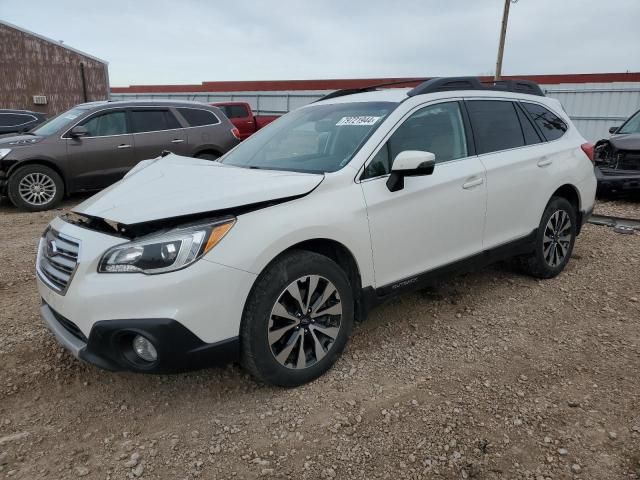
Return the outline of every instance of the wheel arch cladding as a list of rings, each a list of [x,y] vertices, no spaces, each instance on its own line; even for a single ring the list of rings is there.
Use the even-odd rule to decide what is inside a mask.
[[[361,320],[366,313],[362,308],[361,281],[360,269],[355,257],[351,251],[343,244],[335,240],[324,238],[316,238],[303,241],[290,246],[274,257],[265,268],[265,270],[284,255],[292,251],[310,251],[327,257],[334,261],[346,274],[352,289],[355,306],[355,316],[356,320]]]
[[[576,187],[570,184],[564,184],[555,191],[552,196],[564,198],[571,203],[575,210],[577,222],[576,228],[579,235],[583,223],[582,218],[584,212],[581,211],[581,200],[579,192]]]
[[[579,193],[575,186],[568,184],[564,184],[555,191],[552,196],[562,197],[568,200],[575,208],[578,215],[580,211],[581,201]]]

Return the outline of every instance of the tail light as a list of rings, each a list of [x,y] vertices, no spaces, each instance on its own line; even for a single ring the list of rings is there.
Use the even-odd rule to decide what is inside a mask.
[[[239,129],[234,127],[234,128],[231,129],[231,132],[234,137],[239,140],[241,139]]]
[[[592,162],[594,162],[594,144],[590,143],[585,143],[581,145],[581,148],[591,161]]]

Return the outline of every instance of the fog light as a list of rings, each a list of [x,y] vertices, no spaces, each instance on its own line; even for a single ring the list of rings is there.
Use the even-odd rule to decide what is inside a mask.
[[[145,337],[140,335],[136,335],[133,340],[133,348],[135,352],[138,356],[144,360],[149,362],[153,362],[157,360],[157,352],[153,344]]]

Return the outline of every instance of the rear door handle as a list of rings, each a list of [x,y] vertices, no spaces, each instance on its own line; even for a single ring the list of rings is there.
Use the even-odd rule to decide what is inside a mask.
[[[131,148],[131,145],[129,144],[121,144],[116,148],[121,149]]]
[[[551,165],[553,162],[553,160],[549,158],[546,157],[537,162],[538,167],[545,167]]]
[[[470,189],[480,185],[483,184],[484,180],[483,178],[474,178],[476,179],[469,180],[465,183],[462,186],[463,189]]]
[[[185,141],[182,139],[175,139],[170,142],[176,144],[178,143],[182,143]]]

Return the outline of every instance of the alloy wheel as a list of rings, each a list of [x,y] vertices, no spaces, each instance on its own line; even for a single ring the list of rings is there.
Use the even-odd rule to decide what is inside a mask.
[[[546,262],[550,267],[554,268],[561,264],[565,259],[568,253],[572,238],[571,224],[571,220],[568,213],[563,210],[557,210],[550,217],[545,228],[543,239],[543,255]]]
[[[283,366],[294,369],[303,369],[314,365],[327,355],[334,344],[340,331],[342,316],[342,306],[339,294],[334,284],[324,277],[317,275],[307,275],[294,281],[280,294],[271,311],[268,326],[268,340],[273,357]]]
[[[19,181],[18,189],[20,197],[27,203],[31,205],[38,206],[44,205],[52,201],[56,194],[56,186],[54,180],[44,173],[34,172],[26,175]]]

